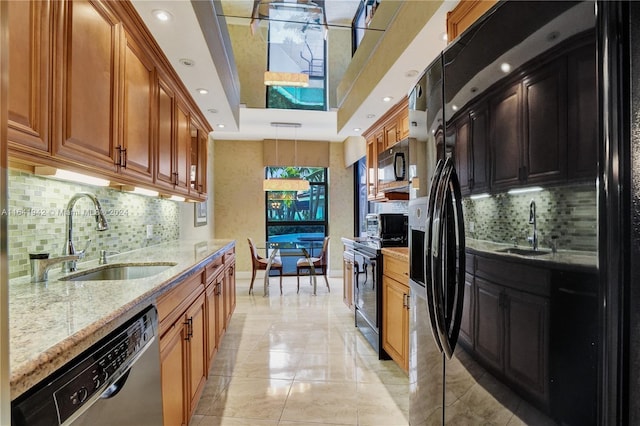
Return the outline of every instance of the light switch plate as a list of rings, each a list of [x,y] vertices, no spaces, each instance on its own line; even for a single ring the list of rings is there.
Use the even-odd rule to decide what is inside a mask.
[[[146,238],[149,239],[153,238],[153,225],[146,225]]]

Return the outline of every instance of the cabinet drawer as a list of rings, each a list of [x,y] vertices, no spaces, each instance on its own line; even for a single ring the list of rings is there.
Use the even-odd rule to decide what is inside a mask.
[[[383,256],[383,274],[399,282],[404,284],[408,284],[408,262],[391,256]]]
[[[205,282],[207,286],[213,282],[218,274],[222,272],[224,268],[223,261],[223,257],[219,257],[210,263],[205,266],[205,272],[204,270],[205,278]]]
[[[157,307],[160,325],[159,327],[161,336],[176,320],[176,319],[182,315],[187,308],[198,296],[204,290],[203,273],[196,273],[177,285],[176,287],[159,297],[157,301]]]
[[[523,291],[544,296],[550,296],[550,272],[549,270],[523,264],[491,258],[476,256],[476,266],[475,275],[495,283]]]
[[[228,252],[223,255],[225,267],[235,262],[235,252],[231,251]]]

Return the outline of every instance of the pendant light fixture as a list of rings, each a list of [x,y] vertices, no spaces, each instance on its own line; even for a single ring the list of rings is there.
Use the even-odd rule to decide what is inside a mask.
[[[310,189],[309,182],[299,177],[293,177],[291,178],[268,178],[263,181],[263,191],[305,191]],[[278,127],[292,127],[296,129],[302,126],[300,123],[294,123],[272,122],[271,126],[276,127],[276,142],[275,153],[276,163],[280,164],[279,157],[279,152]],[[294,141],[294,167],[297,167],[297,132]]]

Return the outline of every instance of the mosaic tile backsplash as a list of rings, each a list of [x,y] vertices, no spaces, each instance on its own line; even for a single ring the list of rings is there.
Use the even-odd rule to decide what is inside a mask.
[[[98,198],[110,228],[105,231],[96,231],[95,208],[89,197],[81,197],[73,208],[73,238],[75,247],[79,250],[84,248],[88,239],[92,241],[85,258],[80,262],[97,259],[101,250],[124,252],[155,244],[178,239],[180,230],[180,208],[177,202],[128,193],[109,188],[78,184],[46,178],[10,169],[9,176],[8,210],[0,213],[8,216],[8,235],[9,243],[8,254],[10,279],[30,274],[29,253],[50,253],[51,257],[61,256],[66,241],[67,204],[73,195],[80,192],[92,193]],[[153,238],[147,239],[147,225],[153,225]]]
[[[463,203],[465,224],[465,229],[468,237],[483,240],[512,244],[515,237],[518,245],[528,246],[527,237],[532,235],[533,227],[529,222],[529,204],[534,199],[536,206],[539,247],[549,247],[549,241],[552,236],[557,236],[558,249],[588,251],[597,251],[597,208],[595,183],[591,183],[543,189],[539,192],[520,194],[499,194],[477,200],[465,199]]]

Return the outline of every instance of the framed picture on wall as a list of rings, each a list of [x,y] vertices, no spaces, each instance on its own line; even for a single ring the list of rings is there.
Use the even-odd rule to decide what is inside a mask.
[[[206,201],[197,203],[194,204],[194,227],[202,226],[207,224],[207,203]]]

